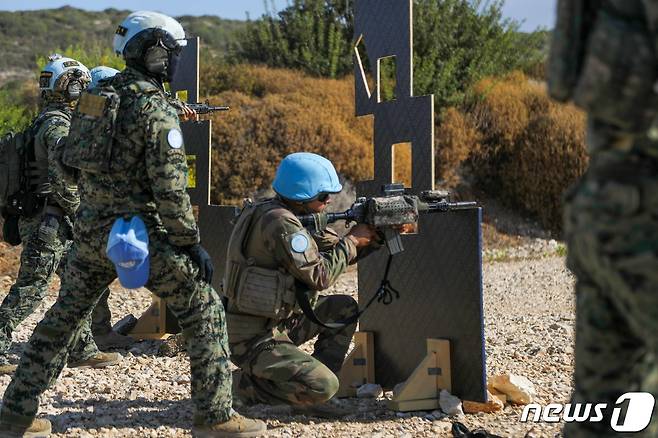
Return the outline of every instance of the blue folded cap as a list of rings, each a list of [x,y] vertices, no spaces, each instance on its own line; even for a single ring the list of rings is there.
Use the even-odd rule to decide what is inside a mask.
[[[149,245],[148,232],[144,223],[138,216],[134,216],[128,221],[122,218],[116,220],[109,234],[107,243],[106,254],[110,260],[114,263],[119,280],[123,287],[130,289],[136,289],[142,287],[148,282],[149,276]]]

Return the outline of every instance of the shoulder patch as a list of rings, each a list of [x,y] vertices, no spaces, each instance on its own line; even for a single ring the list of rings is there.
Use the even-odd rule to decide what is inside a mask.
[[[176,149],[180,149],[183,145],[183,137],[181,131],[175,128],[173,128],[168,131],[166,138],[167,138],[167,142],[171,148]]]
[[[304,232],[299,232],[291,237],[290,243],[292,250],[298,253],[303,253],[307,250],[309,245],[309,241]]]

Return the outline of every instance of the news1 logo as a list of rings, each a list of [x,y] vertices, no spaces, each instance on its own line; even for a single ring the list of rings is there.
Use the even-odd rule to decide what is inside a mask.
[[[604,412],[609,406],[605,403],[578,403],[574,404],[550,404],[544,407],[538,404],[526,404],[520,419],[521,422],[539,422],[556,423],[562,421],[567,423],[576,422],[601,422],[604,418]],[[610,425],[615,432],[639,432],[645,429],[650,423],[656,400],[652,394],[644,392],[628,392],[618,398],[613,408]],[[622,418],[623,406],[627,402],[625,417]]]

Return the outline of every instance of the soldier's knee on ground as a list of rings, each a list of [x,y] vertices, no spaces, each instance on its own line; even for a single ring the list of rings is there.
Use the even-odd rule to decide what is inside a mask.
[[[339,306],[342,311],[347,313],[351,315],[358,311],[358,304],[354,298],[348,295],[337,295],[332,298],[335,300],[337,306]]]
[[[309,390],[299,399],[303,399],[308,404],[318,404],[326,402],[336,394],[339,388],[339,381],[336,375],[327,368],[323,366],[315,369],[311,374],[307,375],[306,384]]]

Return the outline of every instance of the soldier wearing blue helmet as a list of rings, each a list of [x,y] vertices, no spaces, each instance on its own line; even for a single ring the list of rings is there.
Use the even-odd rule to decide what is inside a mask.
[[[233,360],[242,370],[234,376],[234,396],[244,404],[266,403],[271,404],[287,404],[312,416],[339,416],[346,413],[326,403],[337,392],[339,384],[337,377],[356,327],[356,322],[332,329],[317,325],[301,312],[295,293],[305,293],[318,316],[326,321],[345,320],[356,313],[358,306],[352,297],[345,295],[318,296],[318,292],[332,286],[338,278],[375,240],[375,230],[366,225],[357,225],[342,239],[333,229],[321,227],[313,233],[307,231],[297,219],[297,215],[322,212],[331,201],[331,195],[343,190],[331,161],[319,155],[304,152],[288,155],[279,165],[272,186],[277,194],[275,198],[245,206],[232,233],[228,249],[224,293],[228,300],[227,313],[229,341]],[[313,355],[303,352],[298,346],[318,335]]]
[[[91,81],[89,87],[90,89],[98,86],[101,80],[108,79],[114,76],[120,72],[113,68],[105,66],[97,66],[90,71]]]
[[[0,374],[11,374],[17,367],[8,361],[7,355],[12,341],[12,333],[16,326],[29,316],[43,300],[54,274],[62,274],[66,254],[71,246],[72,218],[79,204],[79,196],[75,184],[70,184],[57,162],[56,157],[69,133],[72,108],[91,79],[89,72],[84,65],[73,59],[54,54],[41,72],[39,82],[41,101],[41,111],[30,128],[34,141],[28,145],[29,174],[25,175],[32,190],[22,197],[23,210],[18,221],[20,239],[23,245],[19,275],[0,307]],[[79,339],[69,356],[69,366],[86,366],[101,367],[117,363],[119,356],[115,353],[100,353],[92,338],[89,323],[85,322],[80,332]]]

